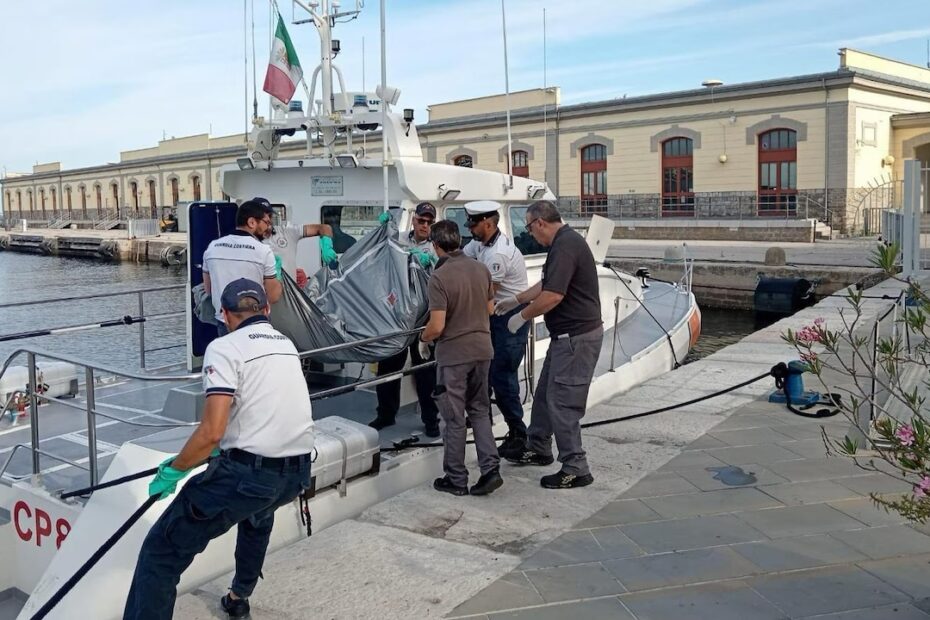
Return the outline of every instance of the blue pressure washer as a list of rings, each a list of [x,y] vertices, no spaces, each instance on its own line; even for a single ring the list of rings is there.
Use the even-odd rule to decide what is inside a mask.
[[[809,366],[801,360],[794,360],[787,363],[781,362],[772,368],[771,373],[775,379],[776,390],[769,397],[769,402],[785,404],[791,412],[804,417],[829,417],[839,412],[840,395],[833,393],[822,395],[818,392],[804,390],[803,373],[809,371]],[[834,409],[820,409],[815,412],[806,411],[818,404],[832,405]]]

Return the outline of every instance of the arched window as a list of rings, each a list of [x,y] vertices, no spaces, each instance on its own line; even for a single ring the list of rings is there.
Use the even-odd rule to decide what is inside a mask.
[[[599,144],[592,144],[581,149],[581,202],[582,208],[589,207],[607,207],[607,150],[605,145]],[[591,211],[599,211],[603,209],[594,209]]]
[[[69,220],[72,216],[72,188],[68,185],[65,190],[66,192],[66,203],[68,214]]]
[[[694,214],[693,169],[693,142],[690,138],[677,137],[666,140],[662,144],[662,216],[689,216]]]
[[[518,150],[512,152],[512,175],[527,178],[529,177],[528,158],[528,153],[523,150]]]
[[[21,216],[23,211],[23,206],[21,190],[17,190],[16,193],[17,198],[17,202],[19,209]]]
[[[10,213],[13,211],[12,204],[12,200],[10,191],[5,192],[6,201],[3,209],[4,213]]]
[[[27,191],[29,202],[29,210],[30,212],[34,211],[34,198],[32,190],[27,190]]]
[[[45,189],[41,187],[40,192],[40,200],[41,210],[44,218],[46,210],[46,196]]]
[[[148,187],[149,199],[149,205],[151,208],[154,215],[157,205],[155,180],[148,180],[147,183]]]
[[[83,184],[79,186],[80,193],[82,218],[87,219],[87,199],[86,188]]]
[[[179,186],[177,177],[170,180],[172,200],[172,206],[177,206],[179,201]]]
[[[797,136],[795,130],[785,129],[774,129],[758,135],[759,186],[758,193],[758,215],[783,215],[796,212],[797,203]]]
[[[139,209],[139,196],[138,183],[134,181],[130,183],[130,189],[131,195],[132,205],[134,212],[138,213]]]
[[[57,192],[56,188],[50,188],[51,200],[51,204],[53,213],[57,211]]]
[[[193,197],[193,201],[201,201],[201,182],[199,176],[192,177]]]
[[[473,162],[473,158],[469,155],[460,155],[453,160],[453,164],[456,166],[471,168],[474,168]]]
[[[110,187],[111,187],[111,193],[114,205],[114,207],[118,215],[120,206],[119,199],[119,189],[117,183],[112,183]]]
[[[94,188],[95,192],[96,202],[96,207],[98,211],[98,218],[99,216],[99,212],[102,208],[102,189],[99,184],[95,184]]]

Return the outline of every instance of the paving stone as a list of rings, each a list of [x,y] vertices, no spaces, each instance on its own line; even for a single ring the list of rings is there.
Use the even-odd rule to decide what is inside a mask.
[[[619,598],[639,620],[783,620],[786,615],[742,582],[728,582],[623,595]]]
[[[630,557],[642,555],[643,551],[638,547],[617,527],[605,527],[601,528],[570,531],[563,534],[545,546],[521,564],[520,569],[528,569],[594,562],[603,560]]]
[[[795,505],[825,503],[833,501],[861,498],[859,494],[841,485],[829,480],[818,480],[766,486],[764,492],[787,505]]]
[[[791,506],[750,512],[740,513],[739,517],[756,529],[772,538],[779,538],[862,528],[863,524],[847,515],[824,504],[810,504],[812,505]]]
[[[866,609],[843,612],[832,614],[812,616],[798,620],[929,620],[930,616],[910,604],[896,604],[891,606],[879,607],[874,607]]]
[[[832,502],[829,503],[830,506],[837,509],[870,526],[878,526],[899,524],[906,522],[906,519],[897,513],[892,511],[887,511],[880,507],[876,506],[871,498],[861,498],[851,500]]]
[[[526,575],[546,602],[555,602],[597,597],[623,593],[626,589],[599,563],[593,563],[553,568],[526,571]]]
[[[621,530],[632,540],[648,553],[652,553],[685,550],[762,540],[768,538],[762,533],[731,515],[717,515],[622,526]]]
[[[898,525],[874,528],[869,528],[847,532],[835,532],[830,535],[873,559],[881,559],[904,555],[930,553],[930,537],[907,526]]]
[[[767,464],[781,461],[794,460],[803,458],[777,444],[755,446],[719,448],[706,450],[706,453],[728,464],[735,465],[741,465],[750,463]]]
[[[491,620],[563,620],[567,618],[575,618],[587,620],[635,620],[623,604],[615,597],[601,599],[545,606],[512,612],[489,615]]]
[[[775,572],[854,562],[864,560],[868,557],[826,534],[817,535],[786,538],[775,540],[733,545],[731,549],[749,560],[764,571]]]
[[[634,591],[684,585],[735,578],[758,573],[758,569],[753,563],[726,547],[717,547],[708,549],[701,549],[603,562],[605,567],[630,591]]]
[[[718,467],[726,465],[723,462],[708,454],[704,451],[693,451],[683,452],[673,458],[660,468],[659,472],[672,472],[689,471],[697,468],[702,469],[708,467]]]
[[[802,617],[888,605],[907,599],[907,595],[857,567],[832,567],[757,577],[746,580],[754,590],[786,612],[791,617]]]
[[[827,456],[827,450],[821,437],[812,439],[806,439],[791,441],[779,442],[778,445],[804,458],[823,458]]]
[[[907,493],[911,490],[912,485],[883,473],[870,473],[836,480],[836,482],[856,492],[867,496],[871,493],[882,494],[898,494]]]
[[[662,517],[646,505],[642,500],[634,499],[610,502],[603,508],[575,526],[571,529],[581,529],[650,521],[661,519]]]
[[[621,495],[622,499],[642,498],[684,493],[689,493],[698,489],[675,472],[653,474],[645,477]]]
[[[467,615],[539,605],[545,602],[522,571],[513,571],[496,580],[477,594],[453,610],[450,615],[455,616]]]
[[[871,561],[859,562],[859,566],[865,570],[913,597],[919,599],[930,597],[930,555],[915,556]]]
[[[793,482],[816,480],[833,480],[838,482],[837,478],[856,476],[861,476],[864,472],[854,464],[851,459],[838,457],[826,457],[815,459],[803,459],[771,464],[770,469],[777,474]]]
[[[644,499],[644,504],[666,519],[670,519],[703,515],[708,515],[781,506],[781,503],[755,488],[732,488],[718,491],[711,491]]]
[[[821,429],[819,425],[809,425],[794,424],[790,425],[781,425],[777,427],[779,432],[795,440],[821,440],[822,444],[822,437],[824,429]],[[828,436],[840,438],[844,435],[849,426],[847,422],[842,427],[838,426],[832,426],[826,429]]]
[[[678,472],[681,476],[700,490],[707,491],[752,487],[758,487],[789,482],[789,480],[758,464],[747,464],[737,466],[729,465]],[[752,474],[756,481],[738,485],[727,484],[721,475],[722,468],[738,468],[737,472],[741,471],[746,474]]]
[[[683,449],[683,451],[687,451],[700,450],[710,448],[724,447],[727,446],[724,442],[709,435],[703,435],[703,436],[694,441]]]
[[[710,435],[718,439],[731,446],[741,446],[768,445],[792,439],[792,438],[780,432],[768,427],[741,430],[728,430],[719,431],[713,430]]]

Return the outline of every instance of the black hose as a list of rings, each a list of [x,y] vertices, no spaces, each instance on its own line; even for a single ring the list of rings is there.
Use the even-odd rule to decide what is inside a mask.
[[[118,478],[99,484],[61,494],[59,499],[67,499],[72,497],[85,495],[95,491],[107,488],[156,474],[159,468],[156,467]]]
[[[40,620],[48,615],[52,610],[99,561],[129,530],[158,499],[158,496],[153,495],[148,498],[116,531],[91,556],[44,604],[31,618],[31,620]]]
[[[810,413],[803,409],[799,409],[793,406],[789,392],[785,387],[785,383],[788,376],[792,374],[801,374],[801,371],[792,370],[787,364],[781,362],[772,367],[771,373],[775,380],[776,388],[780,390],[785,394],[787,409],[796,415],[807,418],[822,418],[831,417],[839,413],[840,401],[840,395],[833,393],[827,395],[830,400],[829,404],[833,405],[834,409],[822,408],[812,413]]]

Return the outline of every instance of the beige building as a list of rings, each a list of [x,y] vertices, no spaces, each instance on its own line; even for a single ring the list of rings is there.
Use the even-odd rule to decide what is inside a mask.
[[[558,87],[511,93],[512,155],[507,153],[506,98],[499,95],[430,106],[428,122],[418,126],[425,160],[506,172],[512,156],[514,174],[545,180],[560,198],[560,206],[568,213],[602,213],[614,218],[704,218],[815,217],[845,230],[874,226],[869,215],[896,203],[903,159],[917,157],[930,165],[930,70],[850,49],[842,49],[838,69],[822,73],[731,85],[713,83],[699,89],[562,106]],[[2,183],[3,213],[32,220],[118,218],[149,214],[182,201],[223,199],[218,183],[218,167],[246,153],[242,135],[217,138],[201,135],[161,141],[157,147],[121,153],[120,163],[65,171],[57,163],[36,166],[31,174],[5,178]],[[299,154],[306,146],[301,140],[282,147],[284,157]],[[377,131],[370,133],[363,147],[373,154],[380,150]],[[363,140],[356,138],[352,147],[359,148]]]

